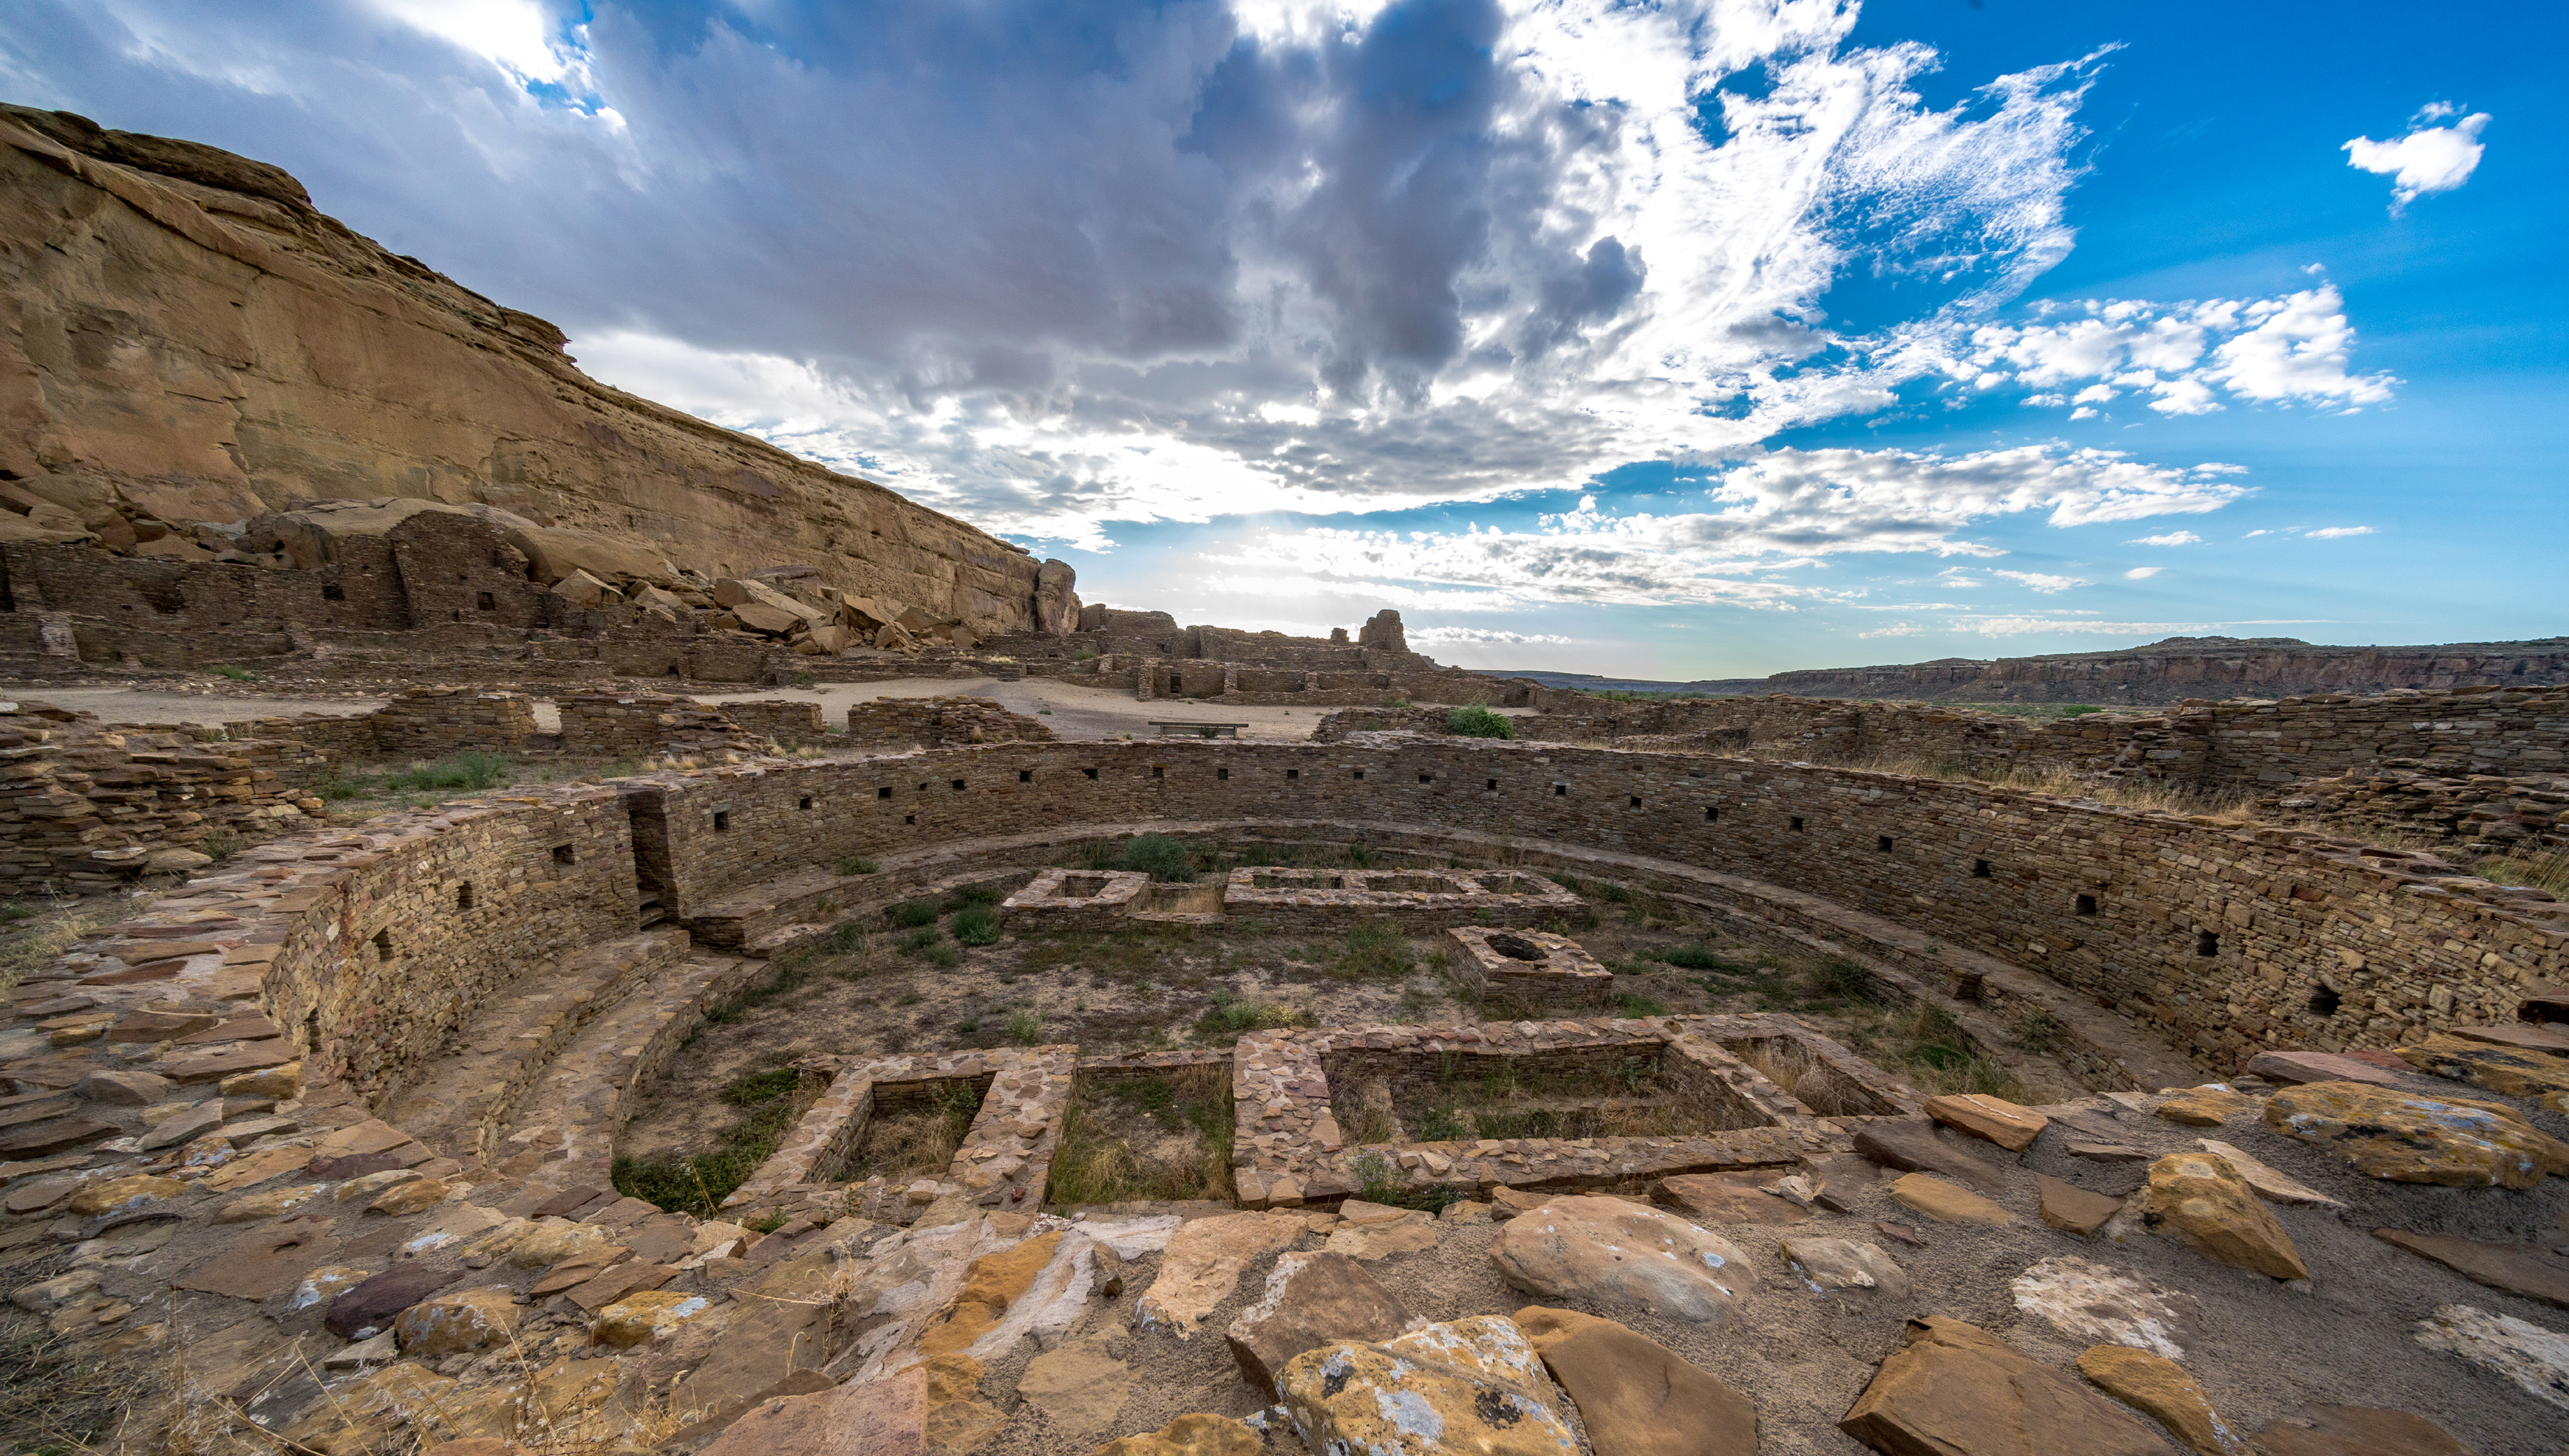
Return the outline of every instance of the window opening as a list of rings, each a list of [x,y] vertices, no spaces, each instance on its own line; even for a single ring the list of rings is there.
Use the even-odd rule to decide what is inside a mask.
[[[814,808],[815,801],[813,796],[805,795],[798,798],[798,810],[808,811]]]
[[[2217,955],[2219,951],[2219,935],[2212,931],[2199,931],[2195,951],[2198,956],[2209,957]]]
[[[1706,806],[1704,812],[1704,820],[1708,823],[1717,821],[1719,810],[1717,806]]]
[[[388,928],[378,930],[371,939],[380,960],[388,961],[395,958],[396,952]]]
[[[456,910],[467,911],[474,908],[474,891],[471,883],[462,883],[456,889]]]
[[[567,843],[553,847],[550,852],[551,862],[557,866],[571,866],[575,864],[575,855],[573,847]]]
[[[2343,997],[2336,989],[2322,983],[2312,991],[2307,1003],[2310,1013],[2324,1017],[2333,1017],[2338,1013],[2343,1003]]]
[[[2094,915],[2099,912],[2095,896],[2082,894],[2075,897],[2075,912],[2080,915]]]
[[[494,593],[487,591],[477,592],[477,609],[485,611],[496,610],[496,601]]]
[[[1805,827],[1803,818],[1798,816],[1790,818],[1790,831],[1797,833],[1804,832]]]
[[[1033,774],[1031,770],[1020,770],[1018,777],[1018,782],[1023,783],[1028,783],[1032,782]]]
[[[1992,870],[1990,862],[1986,860],[1975,860],[1972,874],[1974,878],[1992,878]]]
[[[716,811],[713,816],[713,827],[716,832],[727,832],[730,827],[730,811]]]
[[[1098,778],[1098,770],[1092,766],[1088,768],[1083,768],[1082,772],[1087,779],[1093,781]]]
[[[1878,853],[1891,853],[1894,849],[1894,840],[1886,835],[1877,838]]]
[[[889,786],[879,787],[878,795],[879,800],[890,800],[894,794],[894,789]]]

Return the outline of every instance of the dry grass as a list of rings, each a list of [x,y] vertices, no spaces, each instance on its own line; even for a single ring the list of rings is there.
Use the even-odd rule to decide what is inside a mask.
[[[1234,1197],[1230,1170],[1233,1122],[1230,1070],[1226,1063],[1182,1067],[1148,1078],[1119,1078],[1097,1086],[1082,1086],[1066,1113],[1050,1176],[1047,1201],[1055,1205],[1101,1204],[1137,1200],[1222,1200]],[[1134,1148],[1132,1135],[1162,1134],[1162,1141],[1185,1143],[1184,1151],[1158,1156]]]
[[[129,910],[128,898],[120,894],[79,898],[57,898],[41,901],[11,901],[0,909],[0,923],[9,927],[0,931],[0,995],[7,995],[24,976],[69,949],[75,941],[123,917]]]
[[[2558,898],[2569,899],[2569,851],[2485,856],[2478,859],[2472,868],[2478,876],[2498,884],[2541,890]]]
[[[2207,790],[2155,780],[2123,778],[2091,778],[2060,769],[2013,767],[1987,774],[1952,761],[1897,753],[1880,753],[1849,760],[1842,767],[1950,782],[1966,782],[2073,799],[2087,799],[2125,807],[2245,825],[2255,819],[2255,795],[2247,791]]]

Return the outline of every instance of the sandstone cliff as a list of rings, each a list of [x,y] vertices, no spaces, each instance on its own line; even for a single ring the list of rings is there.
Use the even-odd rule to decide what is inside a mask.
[[[982,632],[1068,629],[1077,616],[1070,571],[869,482],[833,473],[755,440],[599,384],[577,370],[554,326],[477,295],[411,258],[394,255],[313,208],[299,183],[280,170],[196,144],[102,130],[78,116],[0,108],[0,481],[16,500],[12,539],[74,540],[133,521],[235,524],[314,499],[409,498],[498,507],[541,526],[617,538],[711,578],[809,562],[831,586],[960,619]]]

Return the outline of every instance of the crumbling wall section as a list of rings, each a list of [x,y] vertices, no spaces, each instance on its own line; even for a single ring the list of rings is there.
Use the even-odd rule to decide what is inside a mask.
[[[943,696],[919,699],[882,698],[852,705],[847,716],[849,748],[900,749],[926,747],[944,748],[983,743],[1052,740],[1052,729],[1033,718],[1013,712],[990,700],[965,696]]]

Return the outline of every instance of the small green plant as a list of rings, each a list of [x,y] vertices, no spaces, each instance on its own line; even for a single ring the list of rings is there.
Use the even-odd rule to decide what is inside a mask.
[[[893,1004],[897,1006],[907,1006],[918,1004],[923,998],[922,994],[915,988],[905,988],[901,994],[896,997]]]
[[[1115,868],[1125,871],[1148,873],[1153,880],[1165,883],[1193,883],[1197,873],[1194,858],[1183,843],[1165,835],[1143,834],[1125,841],[1117,854]]]
[[[833,929],[823,941],[824,953],[843,955],[861,952],[866,947],[867,939],[866,932],[854,924],[843,924]]]
[[[361,797],[373,791],[365,781],[334,777],[319,786],[316,793],[323,801],[342,801]]]
[[[2048,1011],[2035,1010],[2016,1027],[2015,1040],[2021,1047],[2039,1053],[2049,1052],[2060,1031],[2059,1025]]]
[[[863,857],[845,857],[837,863],[837,873],[843,876],[863,876],[878,873],[880,866],[876,860]]]
[[[817,679],[814,673],[807,670],[795,672],[792,677],[792,685],[801,688],[808,688],[815,685]]]
[[[217,675],[229,680],[243,682],[257,682],[263,680],[261,674],[245,668],[233,665],[217,665],[211,669]]]
[[[779,1207],[770,1210],[765,1214],[741,1223],[742,1227],[760,1235],[771,1234],[783,1227],[790,1220],[785,1208]]]
[[[384,781],[385,789],[395,792],[446,790],[478,791],[506,785],[512,777],[512,763],[507,757],[469,749],[446,759],[417,765],[406,771],[389,776]]]
[[[1075,650],[1072,656],[1072,660],[1082,662],[1095,660],[1100,654],[1094,650],[1084,647]]]
[[[1011,1012],[1005,1019],[1004,1030],[1009,1039],[1022,1045],[1033,1045],[1040,1041],[1043,1029],[1041,1019],[1030,1010],[1022,1009]]]
[[[1003,898],[999,890],[990,885],[970,885],[957,890],[943,908],[949,912],[973,906],[987,907],[997,905]]]
[[[1735,967],[1701,944],[1682,943],[1665,948],[1659,954],[1659,958],[1666,963],[1685,969],[1735,971]]]
[[[199,851],[217,862],[226,859],[241,849],[243,842],[241,836],[228,828],[217,828],[206,833],[198,844]]]
[[[983,946],[996,943],[1000,936],[1000,924],[996,915],[987,906],[975,905],[967,907],[957,913],[953,922],[953,932],[956,939],[964,945]]]
[[[1367,920],[1349,929],[1343,953],[1331,964],[1328,973],[1337,979],[1394,978],[1407,975],[1415,963],[1409,945],[1396,924],[1386,920]]]
[[[956,1030],[961,1034],[970,1035],[978,1032],[980,1023],[977,1016],[969,1016],[958,1019],[956,1023]]]
[[[915,900],[898,903],[889,909],[888,915],[895,928],[913,928],[933,925],[942,913],[942,907],[935,902]]]
[[[1042,716],[1049,716],[1053,715],[1052,711],[1049,707],[1037,708],[1037,715]]]
[[[41,912],[35,909],[16,901],[12,901],[0,906],[0,920],[15,922],[31,918]]]
[[[931,947],[943,943],[942,931],[930,923],[918,927],[902,936],[897,943],[897,949],[903,954],[917,956],[925,952]]]
[[[940,941],[926,948],[922,956],[929,964],[942,968],[951,968],[959,964],[959,950],[952,942]]]
[[[1844,956],[1830,956],[1823,960],[1812,970],[1810,978],[1814,990],[1821,996],[1868,1002],[1876,998],[1876,990],[1871,972],[1862,964]]]
[[[1449,710],[1445,718],[1445,725],[1448,732],[1456,735],[1488,739],[1513,740],[1514,728],[1509,719],[1484,705],[1475,704]]]
[[[1626,1017],[1647,1017],[1664,1015],[1667,1009],[1664,1003],[1651,997],[1629,992],[1618,996],[1620,1014]]]

